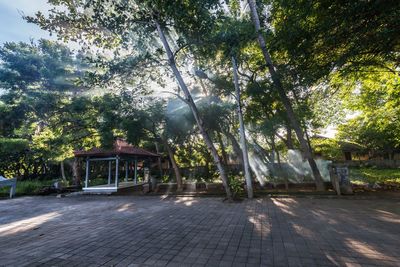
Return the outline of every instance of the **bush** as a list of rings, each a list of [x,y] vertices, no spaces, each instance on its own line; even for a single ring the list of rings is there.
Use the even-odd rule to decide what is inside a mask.
[[[232,191],[233,197],[237,197],[243,194],[244,193],[244,189],[243,186],[244,180],[243,176],[235,175],[229,175],[228,177],[229,181],[229,185]]]
[[[164,174],[161,178],[162,183],[169,183],[170,181],[170,177],[171,176],[167,175]]]
[[[29,145],[28,141],[24,139],[10,138],[4,138],[0,137],[0,175],[7,177],[16,177],[20,170],[20,165],[24,164],[26,161],[29,149]]]

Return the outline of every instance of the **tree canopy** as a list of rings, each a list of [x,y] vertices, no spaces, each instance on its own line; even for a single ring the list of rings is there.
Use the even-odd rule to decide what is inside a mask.
[[[251,154],[263,158],[262,162],[281,164],[290,149],[300,149],[307,160],[318,187],[323,188],[320,172],[314,160],[316,154],[326,154],[329,159],[341,159],[340,142],[350,142],[362,145],[373,154],[392,153],[400,149],[399,126],[400,117],[399,104],[400,3],[396,1],[323,1],[273,0],[255,1],[185,0],[151,1],[121,0],[114,1],[98,0],[48,0],[53,9],[25,19],[56,35],[59,41],[40,40],[29,43],[6,43],[0,47],[0,155],[6,159],[0,170],[10,176],[36,177],[48,172],[53,166],[71,159],[73,150],[95,146],[110,147],[116,138],[123,138],[133,144],[160,150],[173,166],[175,179],[181,181],[180,168],[204,165],[210,170],[217,168],[229,198],[230,194],[228,165],[237,164],[246,165],[247,145]],[[336,127],[338,132],[334,140],[323,142],[317,138],[327,127]],[[81,49],[75,52],[62,42],[78,42]]]

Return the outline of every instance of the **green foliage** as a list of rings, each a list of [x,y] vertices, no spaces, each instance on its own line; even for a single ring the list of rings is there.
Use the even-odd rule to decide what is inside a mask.
[[[400,79],[397,74],[389,72],[383,72],[381,68],[368,68],[365,73],[354,75],[350,81],[351,89],[350,93],[344,94],[344,106],[353,111],[356,115],[345,123],[339,126],[339,137],[343,139],[362,144],[372,151],[385,151],[390,153],[395,149],[400,148],[400,140],[399,136],[400,126],[400,104],[399,89]],[[346,91],[350,83],[344,82],[339,86],[346,86]]]
[[[134,145],[150,145],[165,140],[177,154],[178,163],[184,166],[209,165],[212,161],[207,148],[201,140],[191,111],[179,97],[158,101],[149,96],[155,83],[165,88],[172,77],[165,63],[165,55],[159,43],[155,24],[159,23],[173,46],[176,63],[180,69],[190,66],[215,75],[203,75],[201,82],[188,71],[194,97],[209,135],[234,133],[237,128],[232,92],[231,56],[237,57],[245,119],[253,136],[274,150],[289,142],[277,143],[287,131],[287,136],[292,132],[283,105],[272,84],[249,15],[245,13],[240,1],[197,0],[89,1],[49,0],[54,9],[27,19],[56,34],[60,39],[77,41],[82,44],[87,55],[73,53],[67,47],[51,41],[40,40],[37,44],[7,43],[0,48],[0,86],[5,92],[0,95],[0,136],[5,148],[0,150],[2,163],[0,171],[22,176],[28,173],[40,173],[39,168],[71,157],[74,149],[83,149],[97,146],[110,147],[116,137],[124,137]],[[309,133],[332,124],[340,124],[346,109],[361,113],[339,128],[340,139],[363,144],[373,150],[391,150],[399,148],[400,114],[398,66],[399,58],[399,1],[319,1],[273,0],[258,2],[262,15],[263,25],[270,26],[264,33],[284,86],[304,129]],[[315,151],[335,160],[339,155],[338,143],[333,140],[325,141],[312,140]],[[81,93],[88,87],[108,90],[106,94],[99,92],[94,98]],[[98,51],[90,56],[90,66],[81,60],[94,51]]]
[[[91,100],[79,95],[84,88],[78,82],[83,76],[82,69],[86,69],[87,65],[82,62],[82,55],[73,53],[68,47],[55,42],[41,39],[36,43],[6,43],[0,47],[0,85],[3,91],[0,95],[0,137],[3,148],[0,154],[0,173],[12,176],[17,176],[22,179],[31,177],[52,176],[54,163],[72,156],[72,150],[95,143],[96,139],[92,139],[96,131],[92,127],[97,127],[93,122],[97,120]]]
[[[310,140],[315,154],[320,155],[325,159],[332,160],[341,160],[343,156],[343,153],[341,149],[340,144],[337,140],[328,138],[314,138]]]
[[[400,30],[398,18],[400,14],[400,3],[395,0],[381,2],[377,1],[317,1],[277,0],[271,2],[271,15],[270,20],[274,34],[270,36],[270,40],[274,56],[282,62],[290,63],[283,68],[290,67],[290,75],[301,76],[300,82],[305,85],[311,85],[334,70],[353,73],[363,66],[381,66],[384,62],[399,62],[399,54]]]
[[[33,43],[28,44],[23,42],[17,43],[13,42],[5,43],[0,49],[0,58],[2,61],[2,67],[0,70],[0,83],[3,88],[7,90],[11,90],[19,94],[23,93],[30,94],[39,93],[44,90],[51,91],[63,91],[76,89],[74,82],[80,77],[80,72],[77,67],[83,67],[81,61],[75,57],[69,49],[65,46],[49,40],[40,39],[37,44]]]
[[[161,178],[162,183],[169,183],[170,181],[170,176],[168,175],[163,175]]]
[[[45,186],[50,186],[52,185],[54,181],[52,180],[31,180],[19,181],[18,179],[17,183],[16,194],[18,196],[29,195],[33,195],[37,194],[40,189]],[[7,188],[0,188],[0,197],[8,197],[9,195],[9,187],[5,187]]]
[[[219,16],[215,23],[212,31],[204,35],[203,36],[203,41],[196,47],[203,57],[209,58],[213,60],[217,59],[224,63],[225,62],[230,64],[232,55],[235,55],[240,58],[240,51],[249,45],[249,42],[253,41],[255,34],[253,24],[247,19],[238,19],[226,16]]]
[[[180,167],[184,167],[207,166],[212,162],[212,158],[207,148],[198,136],[189,136],[186,141],[176,148],[176,160]]]
[[[361,168],[350,168],[350,178],[352,182],[359,183],[376,183],[374,182],[383,183],[390,183],[394,182],[396,183],[400,183],[400,169],[388,169],[367,167],[363,167]]]
[[[241,196],[244,192],[243,183],[244,185],[244,178],[243,176],[233,175],[229,175],[229,185],[235,198]]]
[[[1,175],[2,175],[8,178],[12,178],[20,175],[24,171],[28,170],[28,166],[26,166],[25,170],[20,167],[26,162],[32,162],[32,155],[29,150],[29,145],[28,141],[24,139],[10,138],[4,138],[0,137],[0,159],[1,157],[0,165]]]
[[[267,42],[273,58],[287,89],[293,92],[295,109],[305,128],[316,130],[325,127],[329,124],[342,124],[346,111],[342,107],[343,97],[333,83],[350,83],[350,86],[343,86],[341,90],[349,92],[353,85],[359,82],[360,76],[366,73],[374,73],[384,78],[386,72],[396,75],[398,71],[400,35],[398,18],[400,7],[398,1],[387,1],[383,3],[376,1],[351,1],[345,3],[341,1],[302,1],[288,0],[264,1],[264,6],[269,12],[269,18],[262,17],[269,27],[266,31]],[[385,114],[381,117],[393,117],[393,114]],[[375,99],[369,94],[370,100]],[[367,101],[363,105],[368,106]]]
[[[28,150],[28,141],[24,139],[10,138],[1,138],[0,136],[0,153],[3,154],[12,152],[13,153],[19,153],[24,152],[27,148]]]

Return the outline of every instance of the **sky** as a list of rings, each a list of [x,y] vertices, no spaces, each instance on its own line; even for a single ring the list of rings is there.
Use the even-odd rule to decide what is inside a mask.
[[[36,11],[41,11],[45,13],[49,8],[46,0],[0,0],[0,45],[6,42],[15,41],[19,41],[28,42],[32,39],[37,40],[41,38],[45,38],[47,39],[51,38],[47,32],[41,29],[36,25],[28,23],[24,20],[22,18],[21,12],[27,15],[33,15]]]

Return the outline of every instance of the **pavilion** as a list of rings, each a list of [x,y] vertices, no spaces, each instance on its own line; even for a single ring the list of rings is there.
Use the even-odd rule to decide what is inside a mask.
[[[93,148],[88,150],[83,150],[73,151],[76,158],[85,158],[86,162],[86,170],[85,183],[83,188],[84,192],[101,193],[113,193],[118,191],[118,189],[137,186],[138,184],[138,162],[151,161],[160,157],[159,155],[140,148],[135,147],[123,140],[117,139],[114,144],[112,149]],[[89,186],[90,170],[90,163],[97,161],[108,161],[108,183],[104,185]],[[125,172],[125,177],[124,181],[119,182],[119,172],[122,165]],[[133,164],[133,181],[128,181],[129,175],[129,168]],[[112,164],[115,160],[115,169],[114,182],[111,184],[112,176]]]

